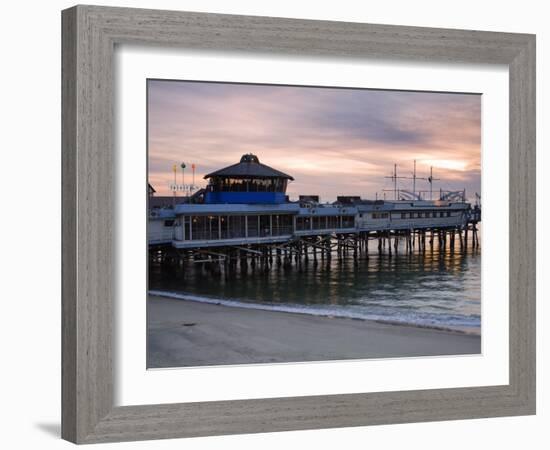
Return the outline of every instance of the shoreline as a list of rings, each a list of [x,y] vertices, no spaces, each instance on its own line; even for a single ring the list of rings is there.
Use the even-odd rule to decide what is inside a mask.
[[[308,316],[358,320],[388,325],[408,327],[431,330],[435,330],[443,332],[467,335],[480,336],[480,331],[476,331],[473,327],[448,327],[441,325],[416,323],[372,317],[366,317],[360,314],[347,311],[345,314],[339,311],[330,310],[321,306],[314,309],[292,304],[280,304],[258,303],[249,302],[216,298],[185,293],[181,293],[169,291],[149,290],[148,296],[160,297],[199,303],[225,306],[233,308],[239,308],[256,310],[261,311],[276,312],[292,314],[300,314]]]
[[[303,313],[239,307],[211,302],[202,302],[149,294],[147,304],[148,323],[147,330],[147,368],[159,368],[266,363],[303,362],[356,359],[481,354],[481,336],[449,330],[443,330],[398,323],[384,323],[374,320],[349,317],[322,316]]]

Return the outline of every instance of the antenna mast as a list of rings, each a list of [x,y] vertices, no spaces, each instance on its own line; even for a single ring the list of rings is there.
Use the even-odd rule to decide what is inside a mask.
[[[397,175],[397,164],[394,164],[394,170],[392,175],[391,176],[387,176],[384,178],[391,178],[394,184],[394,189],[392,190],[385,189],[382,191],[393,191],[395,195],[395,200],[399,200],[399,191],[397,188],[397,180],[400,179],[409,179],[408,177],[404,177],[400,176]],[[384,197],[385,199],[385,194]]]
[[[416,196],[416,180],[425,180],[429,181],[429,178],[417,177],[416,172],[416,160],[414,160],[413,174],[412,178],[413,182],[413,196]],[[421,197],[420,193],[424,191],[419,191],[419,192],[418,198],[422,198]],[[431,193],[430,195],[430,201],[431,199]]]
[[[440,179],[434,178],[433,177],[433,166],[431,166],[430,169],[430,175],[427,179],[430,185],[430,200],[434,199],[433,198],[433,181],[440,181]]]
[[[414,160],[413,170],[412,177],[398,176],[397,171],[397,164],[394,164],[393,172],[391,176],[384,177],[391,179],[393,183],[393,189],[383,189],[383,191],[395,192],[394,193],[395,200],[399,200],[400,192],[407,194],[407,196],[411,196],[411,192],[404,190],[399,190],[397,182],[398,179],[405,179],[413,181],[412,190],[412,197],[414,198],[421,199],[422,193],[429,192],[429,199],[433,201],[433,182],[441,180],[438,178],[434,178],[433,171],[433,166],[430,167],[430,175],[426,178],[417,176],[416,167],[416,160]],[[429,191],[419,190],[417,196],[416,185],[416,180],[424,180],[428,182],[430,186]],[[441,198],[442,193],[440,193]]]
[[[413,194],[416,195],[416,159],[414,160],[413,177]]]

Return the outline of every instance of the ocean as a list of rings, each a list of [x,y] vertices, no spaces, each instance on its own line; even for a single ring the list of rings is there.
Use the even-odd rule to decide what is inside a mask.
[[[245,273],[239,269],[229,279],[199,269],[199,265],[174,266],[149,263],[149,292],[195,301],[224,304],[232,306],[371,320],[421,327],[444,329],[481,335],[481,250],[472,248],[470,241],[466,250],[461,252],[457,241],[454,251],[449,248],[439,251],[436,239],[432,250],[427,241],[425,253],[416,249],[411,255],[405,252],[404,243],[400,244],[397,254],[378,254],[377,242],[373,240],[369,243],[369,254],[361,253],[355,262],[352,253],[339,260],[334,252],[330,262],[320,260],[315,265],[312,258],[299,265],[293,261],[290,269],[275,264],[265,273],[249,268]]]

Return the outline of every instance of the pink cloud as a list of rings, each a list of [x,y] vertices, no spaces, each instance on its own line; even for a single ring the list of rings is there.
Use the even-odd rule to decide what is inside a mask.
[[[183,162],[196,164],[196,182],[205,185],[204,174],[237,162],[242,154],[252,152],[264,163],[292,175],[296,180],[289,185],[288,193],[293,198],[300,194],[317,194],[327,201],[333,201],[337,195],[360,195],[364,198],[373,198],[375,193],[392,186],[387,178],[397,162],[399,171],[406,176],[412,172],[413,160],[417,160],[418,176],[426,176],[433,164],[436,177],[443,179],[435,188],[466,189],[472,195],[480,190],[481,115],[480,96],[475,95],[271,86],[165,81],[149,81],[148,101],[149,121],[149,180],[160,195],[171,195],[168,186],[173,179],[172,164]],[[400,188],[410,188],[410,181],[402,181]],[[191,169],[186,171],[187,181],[191,179]],[[428,188],[422,182],[418,181],[418,188]]]

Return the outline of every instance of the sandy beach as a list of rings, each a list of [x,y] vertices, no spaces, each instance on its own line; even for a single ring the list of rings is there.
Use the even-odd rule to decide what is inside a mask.
[[[366,320],[324,317],[290,313],[239,308],[154,296],[148,296],[148,368],[238,364],[288,362],[415,356],[425,356],[480,353],[481,341],[479,336],[405,326],[384,324]]]

